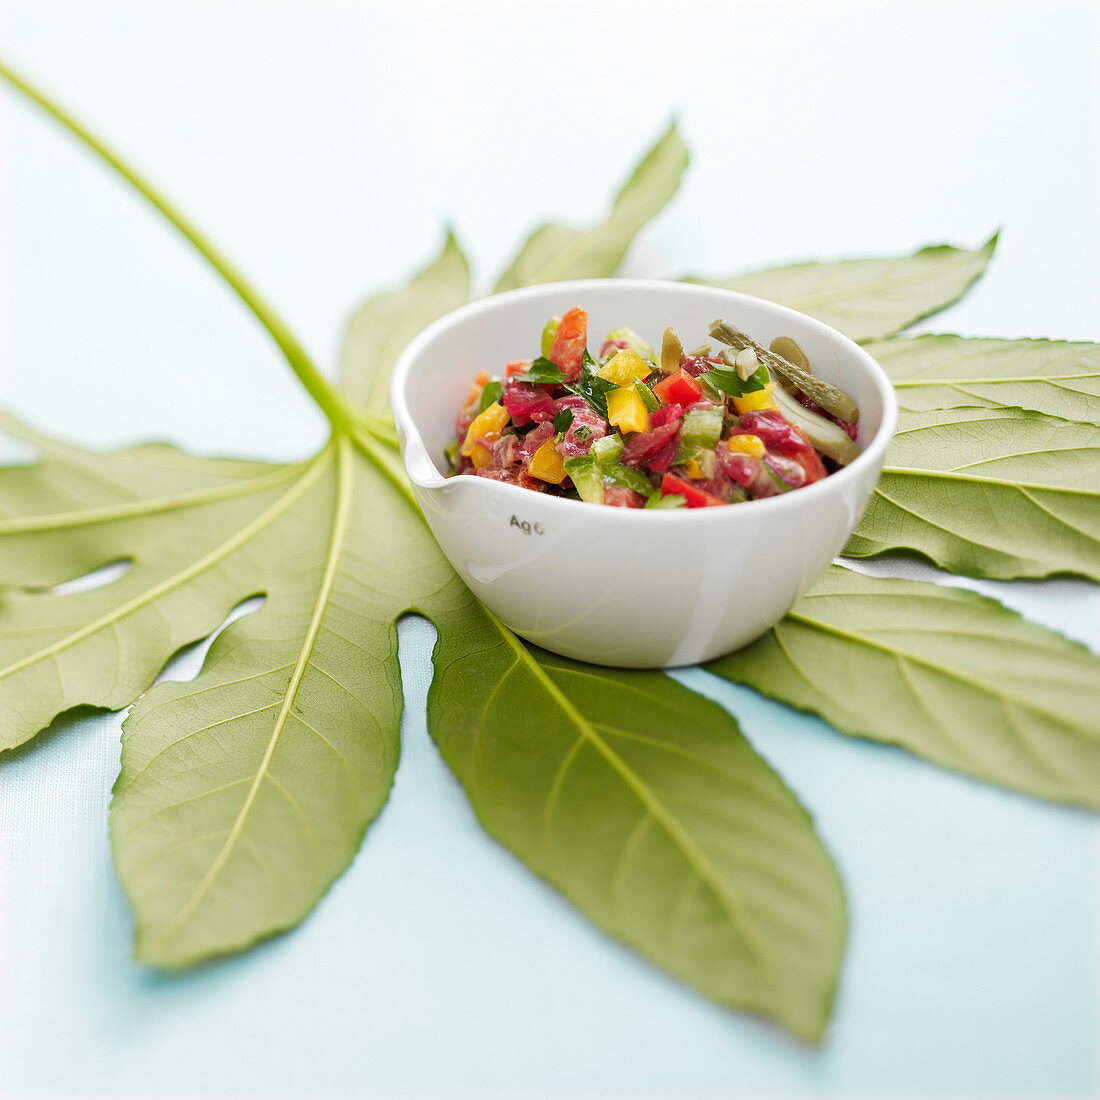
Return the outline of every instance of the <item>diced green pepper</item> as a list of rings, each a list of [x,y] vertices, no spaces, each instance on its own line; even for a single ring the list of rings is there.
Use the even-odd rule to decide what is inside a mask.
[[[622,326],[608,332],[605,341],[623,341],[642,358],[653,364],[657,364],[657,354],[654,348],[638,334],[628,327]]]
[[[639,470],[614,463],[603,467],[603,474],[608,482],[627,488],[648,498],[656,494],[657,490],[653,487],[648,477]]]
[[[602,465],[618,461],[624,449],[624,443],[621,437],[616,432],[592,442],[590,453]]]
[[[681,438],[679,442],[676,455],[672,464],[678,466],[685,466],[701,452],[703,448],[696,444],[691,444],[686,442]]]
[[[648,412],[653,413],[657,411],[661,407],[661,403],[650,387],[644,382],[639,380],[635,382],[635,388],[639,394]]]
[[[721,409],[691,409],[683,417],[680,435],[681,442],[714,448],[719,440],[723,424],[723,414]]]
[[[714,449],[697,444],[686,443],[681,439],[673,465],[690,468],[692,461],[697,462],[703,479],[709,480],[716,475],[717,459]]]
[[[582,501],[589,503],[604,504],[604,482],[602,469],[596,459],[589,456],[580,456],[566,459],[564,464],[566,473],[572,481]]]
[[[561,318],[559,317],[552,317],[547,323],[543,331],[541,339],[541,356],[548,359],[550,354]]]

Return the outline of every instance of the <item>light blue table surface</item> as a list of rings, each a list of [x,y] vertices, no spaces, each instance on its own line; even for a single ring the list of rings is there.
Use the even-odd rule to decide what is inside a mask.
[[[130,961],[131,920],[110,864],[106,821],[121,715],[73,714],[0,766],[0,1097],[365,1097],[1094,1096],[1100,1088],[1100,834],[1095,817],[955,777],[896,751],[844,738],[821,723],[691,669],[676,678],[723,703],[810,809],[847,885],[852,929],[834,1022],[821,1050],[806,1049],[765,1024],[713,1006],[610,941],[482,834],[424,728],[432,628],[411,618],[399,632],[407,700],[401,764],[391,799],[352,866],[301,928],[242,957],[184,975],[158,975]],[[162,180],[265,288],[323,362],[333,362],[342,321],[367,290],[396,282],[435,247],[443,218],[453,220],[483,274],[500,267],[535,216],[588,219],[602,209],[629,162],[677,108],[696,159],[681,196],[632,252],[627,273],[727,272],[799,258],[908,250],[943,237],[973,243],[1004,222],[1002,251],[978,291],[935,323],[965,332],[1097,338],[1095,20],[1091,4],[561,4],[261,5],[37,4],[0,2],[3,48]],[[307,452],[323,430],[275,356],[213,279],[96,167],[7,94],[0,95],[0,283],[3,403],[60,434],[104,445],[156,435],[201,451],[283,457]],[[978,588],[1100,650],[1100,588],[1065,582]],[[578,171],[539,170],[565,123]],[[194,675],[202,646],[174,661],[169,677]],[[679,59],[674,72],[653,75],[652,57]]]

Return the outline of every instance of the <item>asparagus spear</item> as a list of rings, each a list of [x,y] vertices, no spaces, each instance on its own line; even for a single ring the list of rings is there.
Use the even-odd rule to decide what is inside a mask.
[[[843,421],[854,423],[858,421],[859,409],[850,396],[837,386],[818,378],[808,370],[761,346],[744,333],[719,319],[709,327],[711,337],[739,350],[751,348],[759,359],[776,374],[794,385],[825,410]]]

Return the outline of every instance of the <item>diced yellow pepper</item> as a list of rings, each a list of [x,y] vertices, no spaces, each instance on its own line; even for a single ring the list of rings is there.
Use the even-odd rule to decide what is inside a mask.
[[[727,442],[727,446],[730,451],[744,453],[754,458],[759,459],[763,458],[766,452],[765,444],[758,436],[751,434],[739,434],[730,436]]]
[[[490,465],[492,461],[495,441],[482,441],[476,441],[472,449],[471,458],[474,466],[479,469]]]
[[[704,479],[704,474],[699,463],[697,458],[692,457],[689,461],[686,468],[689,478],[696,480]]]
[[[473,456],[475,452],[475,444],[478,439],[485,439],[494,443],[509,420],[509,413],[499,402],[494,402],[473,419],[459,453],[465,456]]]
[[[560,484],[566,477],[563,456],[556,450],[554,438],[547,440],[536,449],[529,463],[528,472],[532,477],[553,484]]]
[[[770,410],[776,408],[772,395],[775,387],[775,382],[769,382],[762,389],[739,396],[732,397],[732,402],[738,414],[742,415],[749,412]]]
[[[608,422],[623,432],[649,431],[650,426],[650,417],[643,401],[634,386],[630,384],[611,391],[607,394]]]
[[[625,387],[631,385],[633,381],[646,378],[653,370],[634,349],[621,349],[596,372],[600,377],[613,381],[616,385]]]

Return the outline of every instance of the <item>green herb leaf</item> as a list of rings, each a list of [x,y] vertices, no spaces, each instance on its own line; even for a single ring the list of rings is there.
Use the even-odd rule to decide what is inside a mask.
[[[566,432],[573,422],[574,417],[572,409],[566,408],[558,412],[553,419],[553,425],[555,432],[561,433]]]
[[[728,713],[660,673],[619,671],[579,664],[525,645],[476,608],[461,611],[461,628],[441,629],[429,706],[429,727],[451,769],[458,776],[484,828],[604,928],[713,1000],[770,1016],[806,1039],[819,1040],[829,1015],[845,933],[844,901],[836,872],[801,806],[739,732]]]
[[[844,733],[898,745],[950,769],[1045,798],[1100,809],[1100,660],[1082,647],[1019,616],[997,602],[965,590],[924,583],[868,577],[834,566],[771,632],[747,648],[707,665],[708,670],[796,707],[816,713]]]
[[[1067,341],[978,339],[952,335],[927,335],[868,344],[867,349],[893,380],[901,407],[912,412],[963,406],[1018,407],[1091,424],[1100,424],[1100,344]]]
[[[566,386],[569,391],[583,398],[592,410],[604,420],[608,417],[606,399],[606,394],[617,388],[615,383],[596,374],[589,366],[585,365],[577,381]]]
[[[743,381],[735,370],[716,368],[710,370],[701,375],[699,381],[705,379],[707,383],[722,394],[738,397],[762,390],[770,380],[767,367],[762,365],[747,379]]]
[[[558,365],[546,358],[541,356],[535,359],[524,373],[513,375],[511,381],[516,382],[527,382],[537,384],[562,384],[566,383],[566,377]]]
[[[827,263],[807,263],[769,269],[725,280],[690,278],[684,281],[705,283],[762,297],[812,315],[858,341],[885,338],[958,300],[986,268],[996,245],[996,235],[975,251],[944,245],[927,247],[910,256],[878,259],[861,259]]]
[[[954,573],[1006,579],[1076,573],[1100,581],[1100,432],[1095,425],[1080,424],[1018,409],[962,408],[903,415],[871,504],[844,552],[851,557],[868,557],[894,550],[916,551]]]
[[[633,239],[643,226],[662,209],[675,193],[688,162],[688,154],[674,123],[642,161],[619,193],[609,216],[603,223],[584,230],[578,230],[551,223],[541,226],[528,239],[512,264],[496,283],[495,292],[564,279],[608,277],[617,271]]]
[[[492,404],[500,401],[503,389],[502,383],[498,380],[492,380],[484,386],[478,404],[478,413],[482,412]]]
[[[392,368],[401,351],[428,324],[469,300],[470,274],[466,259],[453,233],[448,230],[442,253],[405,287],[373,296],[352,317],[345,335],[341,356],[341,382],[351,398],[373,412],[386,414],[389,409],[389,382]]]

